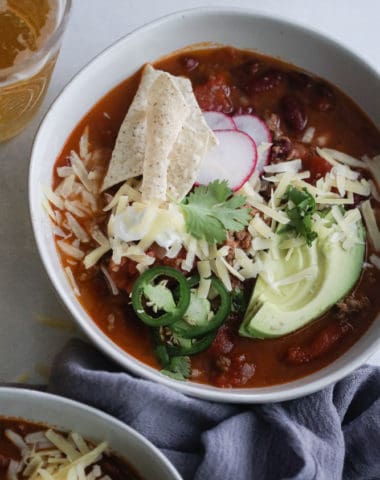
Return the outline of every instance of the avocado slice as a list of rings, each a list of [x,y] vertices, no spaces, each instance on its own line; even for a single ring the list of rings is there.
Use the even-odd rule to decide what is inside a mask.
[[[350,292],[361,274],[365,251],[365,231],[363,226],[359,221],[357,229],[359,241],[349,250],[342,249],[341,242],[331,242],[331,233],[337,226],[333,224],[320,226],[317,238],[310,247],[304,245],[294,249],[291,259],[286,259],[287,251],[279,249],[279,258],[274,259],[270,252],[265,254],[263,270],[256,282],[250,302],[239,330],[240,335],[248,337],[261,338],[279,337],[290,333],[302,327],[314,319],[319,317]]]

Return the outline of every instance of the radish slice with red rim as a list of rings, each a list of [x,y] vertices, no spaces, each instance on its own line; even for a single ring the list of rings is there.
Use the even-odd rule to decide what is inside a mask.
[[[209,127],[213,130],[236,130],[236,126],[233,118],[225,114],[220,112],[210,111],[204,111],[203,115]]]
[[[269,129],[265,122],[260,118],[254,115],[248,114],[243,114],[241,115],[237,115],[233,117],[237,129],[249,135],[255,142],[258,148],[257,170],[260,174],[263,170],[263,167],[268,163],[269,155],[269,147],[267,148],[263,145],[264,148],[260,148],[261,144],[272,143],[272,137]]]
[[[214,131],[219,143],[219,145],[210,150],[206,155],[202,162],[200,170],[198,174],[196,184],[207,185],[216,180],[227,180],[229,188],[235,191],[240,189],[248,180],[251,176],[255,168],[257,160],[257,150],[256,145],[250,136],[243,132],[229,129],[230,130],[218,130]]]

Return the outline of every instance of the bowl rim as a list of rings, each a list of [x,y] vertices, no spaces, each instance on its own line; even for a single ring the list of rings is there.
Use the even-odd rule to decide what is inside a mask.
[[[106,422],[115,425],[118,429],[122,429],[126,435],[134,442],[141,445],[145,450],[149,450],[166,469],[172,476],[172,480],[182,480],[182,478],[174,466],[164,454],[150,441],[135,429],[115,417],[96,408],[72,399],[43,391],[11,386],[0,386],[0,403],[5,396],[11,397],[14,402],[20,401],[21,402],[26,399],[36,405],[40,404],[42,410],[44,405],[48,404],[67,407],[71,410],[86,412],[92,416],[100,418]],[[44,421],[37,421],[27,417],[27,415],[15,416],[17,415],[8,416],[0,412],[0,418],[14,418],[37,423],[42,423],[44,426]],[[66,431],[64,423],[60,424],[61,416],[57,420],[58,427]],[[124,457],[122,452],[117,451],[113,448],[116,454]],[[129,458],[125,458],[126,462],[130,462]],[[47,427],[52,424],[46,423]],[[55,428],[56,424],[51,426]]]
[[[247,16],[271,21],[288,28],[297,30],[304,34],[315,36],[316,40],[324,42],[338,49],[371,72],[380,82],[380,73],[353,51],[338,41],[319,31],[306,27],[301,23],[292,21],[275,14],[269,14],[256,9],[235,7],[220,7],[216,6],[185,9],[168,14],[140,26],[114,42],[86,63],[73,77],[58,94],[41,121],[33,143],[29,173],[29,208],[31,221],[35,239],[41,260],[58,295],[77,323],[96,346],[110,358],[129,371],[141,377],[172,388],[177,391],[194,397],[212,401],[236,403],[254,403],[279,402],[294,399],[308,395],[320,390],[338,381],[365,363],[370,356],[380,347],[380,338],[375,339],[360,353],[346,363],[320,378],[307,381],[312,374],[293,381],[266,387],[238,388],[224,389],[194,382],[180,382],[163,375],[157,370],[152,368],[123,350],[103,333],[92,319],[92,325],[75,312],[77,305],[68,298],[53,268],[44,252],[42,237],[39,233],[37,222],[34,221],[34,209],[39,207],[36,192],[36,186],[32,183],[34,167],[38,160],[37,150],[40,138],[43,134],[44,127],[49,121],[51,115],[60,99],[72,86],[80,76],[86,75],[94,63],[106,56],[110,50],[131,39],[159,26],[164,27],[167,23],[176,22],[185,16],[226,15],[234,17]],[[320,373],[340,359],[353,348],[355,343],[350,349],[333,362],[314,373]],[[298,381],[302,381],[306,379],[305,385],[292,385]],[[75,298],[76,304],[81,303]],[[362,339],[368,331],[363,334]]]

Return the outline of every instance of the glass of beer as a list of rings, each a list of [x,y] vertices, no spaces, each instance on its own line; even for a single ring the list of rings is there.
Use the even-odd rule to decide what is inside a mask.
[[[59,51],[63,33],[66,26],[71,6],[71,0],[0,0],[0,142],[4,141],[13,137],[23,130],[36,113],[44,98]]]

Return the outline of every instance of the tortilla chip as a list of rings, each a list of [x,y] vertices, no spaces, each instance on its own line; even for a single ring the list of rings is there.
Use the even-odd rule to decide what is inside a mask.
[[[157,199],[165,201],[167,189],[167,174],[169,166],[169,155],[181,130],[185,120],[189,115],[189,108],[182,94],[173,81],[172,77],[168,74],[162,73],[154,82],[148,94],[148,106],[146,122],[146,145],[143,169],[142,196],[143,201],[149,201]]]
[[[108,170],[103,182],[102,191],[116,184],[143,174],[143,200],[157,199],[166,200],[166,194],[180,201],[190,191],[196,179],[201,162],[208,150],[217,144],[217,139],[206,123],[193,92],[191,83],[189,79],[174,76],[148,65],[144,69],[140,85],[127,114],[120,128]]]
[[[214,134],[207,124],[195,98],[190,80],[182,77],[176,77],[176,84],[181,91],[186,101],[190,108],[190,113],[185,122],[176,143],[171,151],[167,179],[167,188],[169,196],[178,200],[182,200],[192,188],[198,174],[201,162],[208,151],[212,148],[217,145],[217,140]]]
[[[143,165],[145,153],[146,135],[146,115],[148,104],[148,94],[151,87],[161,73],[159,70],[155,70],[151,65],[146,65],[144,69],[140,84],[138,89],[127,113],[121,125],[116,141],[107,173],[103,181],[101,192],[123,181],[143,174]]]

